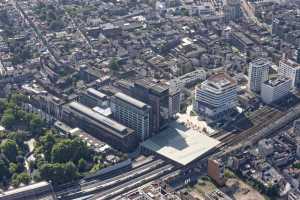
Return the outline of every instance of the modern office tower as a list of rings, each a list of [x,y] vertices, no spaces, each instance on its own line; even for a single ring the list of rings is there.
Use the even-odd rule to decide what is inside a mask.
[[[113,116],[114,119],[122,124],[123,124],[135,130],[136,133],[140,141],[144,141],[145,139],[149,138],[150,134],[150,120],[151,112],[152,110],[150,106],[125,94],[120,92],[115,94],[115,95],[111,97],[111,108]]]
[[[281,99],[286,96],[290,93],[291,84],[291,80],[288,78],[281,76],[273,76],[268,80],[262,83],[261,92],[261,97],[263,101],[264,102],[268,104],[275,102]]]
[[[271,62],[266,59],[262,58],[259,58],[249,63],[248,77],[249,77],[248,83],[249,85],[249,89],[254,92],[260,92],[261,90],[261,86],[264,81],[268,80],[268,76],[271,65]]]
[[[211,118],[218,118],[228,111],[232,110],[236,106],[237,100],[237,85],[236,81],[229,76],[223,73],[213,75],[210,77],[199,86],[196,87],[195,96],[195,110],[201,115]]]
[[[286,77],[291,79],[292,81],[292,87],[295,88],[299,87],[300,85],[300,64],[293,60],[286,58],[285,54],[282,59],[279,61],[278,74]],[[299,59],[300,61],[300,58]]]
[[[169,90],[168,88],[157,83],[151,82],[153,81],[142,79],[138,79],[140,80],[135,81],[134,85],[133,90],[134,97],[143,102],[151,106],[152,110],[151,123],[151,130],[153,130],[149,132],[157,133],[164,128],[168,126],[169,120]]]
[[[120,150],[128,152],[128,151],[132,151],[137,147],[138,143],[138,138],[137,138],[134,130],[123,125],[118,122],[100,114],[85,106],[77,102],[72,102],[64,106],[63,110],[63,114],[62,121],[71,126],[78,127],[97,138],[109,144],[113,147]]]
[[[169,94],[169,113],[170,117],[174,117],[178,112],[180,112],[181,95],[181,94],[180,90],[170,91]]]

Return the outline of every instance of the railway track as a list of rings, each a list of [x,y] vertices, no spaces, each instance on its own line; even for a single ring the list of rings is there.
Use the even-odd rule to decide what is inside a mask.
[[[286,113],[273,109],[269,107],[266,107],[254,115],[250,116],[249,119],[253,124],[254,122],[254,126],[244,131],[237,133],[228,133],[228,134],[217,137],[222,143],[221,144],[218,148],[221,149],[225,147],[232,146],[236,145],[243,141],[248,140],[249,140],[259,131],[263,128],[285,115]]]

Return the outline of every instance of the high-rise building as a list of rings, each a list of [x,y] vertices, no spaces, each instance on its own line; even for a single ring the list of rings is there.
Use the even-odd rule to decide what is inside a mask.
[[[278,70],[278,74],[286,77],[291,79],[292,81],[292,87],[295,88],[296,86],[296,88],[300,86],[300,64],[295,61],[292,60],[287,58],[285,56],[280,60]]]
[[[242,15],[241,5],[241,1],[239,0],[227,0],[227,4],[224,7],[224,14],[225,22],[234,21],[236,21],[240,19]]]
[[[220,160],[213,159],[209,159],[208,162],[208,176],[212,178],[218,185],[223,186],[225,182],[225,178],[224,173],[225,167],[222,161]]]
[[[164,128],[168,126],[169,120],[169,89],[166,87],[160,84],[153,82],[149,80],[142,79],[138,79],[140,80],[135,81],[133,89],[133,94],[135,98],[151,106],[152,110],[151,123],[151,128],[153,131],[153,133],[157,133]]]
[[[149,138],[150,134],[150,120],[151,112],[152,110],[150,106],[125,94],[121,93],[116,93],[115,95],[111,97],[111,109],[113,114],[113,118],[117,121],[133,129],[136,133],[141,142],[145,140],[145,139]]]
[[[207,117],[212,118],[217,118],[221,116],[228,111],[232,110],[236,106],[237,100],[237,84],[235,80],[228,75],[223,73],[219,73],[210,77],[199,86],[196,87],[195,96],[195,110],[200,114]]]
[[[290,93],[291,84],[291,80],[288,78],[281,76],[273,76],[268,80],[262,83],[261,92],[261,97],[264,102],[268,104],[275,102],[281,99],[286,96]]]
[[[170,117],[176,116],[175,115],[179,112],[180,112],[181,95],[181,94],[180,90],[176,90],[178,91],[170,91],[169,102],[169,113]]]
[[[264,81],[268,80],[268,76],[271,65],[271,62],[268,60],[263,58],[259,58],[249,63],[249,67],[248,74],[249,79],[248,81],[250,91],[259,92],[261,91],[261,86]]]

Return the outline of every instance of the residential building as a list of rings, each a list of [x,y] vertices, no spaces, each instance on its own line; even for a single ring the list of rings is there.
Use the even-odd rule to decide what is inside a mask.
[[[204,194],[205,200],[234,200],[231,198],[223,192],[218,189],[215,190],[211,192],[208,192]]]
[[[279,61],[278,74],[286,77],[291,79],[292,81],[292,87],[295,88],[299,87],[300,85],[300,64],[293,60],[284,57]]]
[[[150,134],[150,118],[152,110],[150,106],[125,94],[120,92],[115,94],[115,95],[111,97],[111,108],[113,116],[114,119],[123,124],[135,130],[136,133],[141,142],[142,141],[146,140],[145,139],[149,138]]]
[[[261,97],[263,101],[264,102],[268,104],[275,102],[281,99],[286,96],[290,93],[291,84],[291,80],[288,78],[281,76],[273,76],[268,80],[262,83],[261,90]]]
[[[224,185],[225,181],[224,173],[225,167],[222,161],[214,159],[208,159],[208,168],[207,166],[208,172],[208,176],[212,178],[215,182],[221,186]]]
[[[221,73],[212,76],[201,84],[201,85],[196,87],[195,96],[195,103],[194,107],[195,111],[202,115],[206,117],[213,118],[218,118],[228,111],[232,110],[236,106],[237,100],[237,84],[235,80],[229,76],[223,73]]]
[[[123,125],[114,120],[102,115],[83,105],[77,102],[72,102],[64,106],[63,110],[63,114],[62,121],[69,125],[74,127],[78,127],[97,138],[109,144],[117,149],[124,151],[132,151],[137,147],[138,141],[134,130]]]
[[[268,76],[271,65],[271,62],[266,59],[262,58],[259,58],[249,63],[249,67],[248,74],[249,79],[248,81],[249,89],[254,92],[260,92],[261,90],[261,86],[264,81],[268,80]]]
[[[240,51],[245,52],[246,52],[253,47],[255,43],[247,36],[241,32],[233,31],[231,33],[231,41],[230,39],[231,44],[240,50]]]

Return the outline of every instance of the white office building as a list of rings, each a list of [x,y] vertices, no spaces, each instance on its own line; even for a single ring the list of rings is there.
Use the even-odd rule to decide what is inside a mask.
[[[179,77],[175,78],[171,80],[170,79],[169,85],[170,91],[173,91],[182,90],[183,88],[184,87],[197,82],[198,81],[205,80],[206,78],[206,74],[205,70],[201,69],[197,69],[197,70],[191,72],[183,75]]]
[[[236,107],[237,99],[237,84],[235,80],[229,76],[223,73],[221,73],[212,76],[201,84],[201,85],[196,87],[195,96],[195,103],[194,108],[196,112],[203,116],[211,118],[217,118],[226,112]]]
[[[291,84],[291,80],[288,78],[281,76],[276,76],[272,77],[268,80],[262,83],[261,94],[262,101],[268,104],[275,102],[281,99],[286,96],[290,93]]]
[[[291,79],[292,83],[292,87],[295,88],[299,86],[300,84],[300,64],[299,64],[295,61],[294,61],[290,59],[284,58],[280,60],[278,70],[278,74],[286,77]]]
[[[262,83],[268,79],[269,70],[271,66],[271,62],[268,60],[263,58],[259,58],[249,63],[248,78],[249,76],[248,85],[250,90],[254,92],[260,92]]]
[[[150,106],[144,103],[125,94],[121,93],[116,93],[115,95],[111,97],[111,109],[113,116],[114,119],[120,123],[125,125],[131,128],[136,131],[137,134],[140,141],[144,141],[145,139],[149,138],[150,134],[150,120],[152,109]]]

